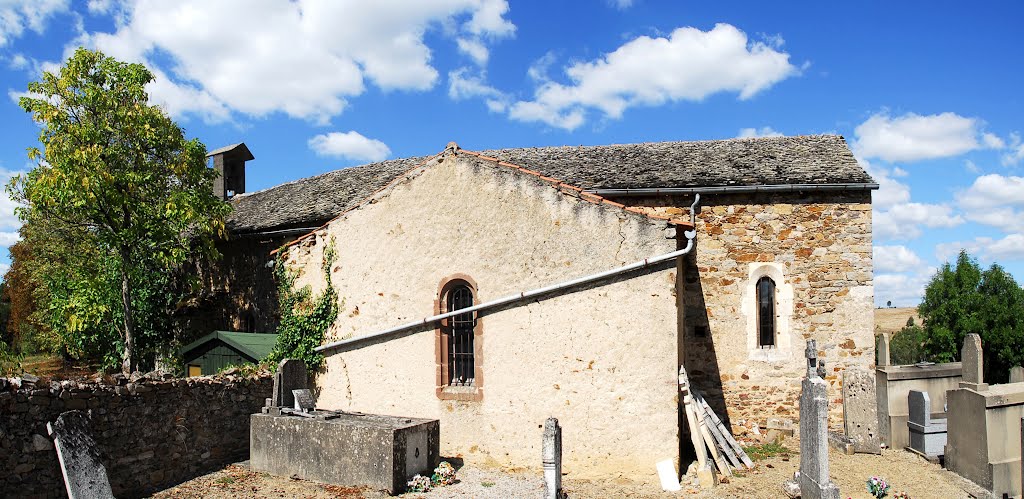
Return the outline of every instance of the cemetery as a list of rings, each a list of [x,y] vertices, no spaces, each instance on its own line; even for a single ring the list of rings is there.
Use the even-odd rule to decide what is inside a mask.
[[[1008,384],[988,385],[983,378],[981,338],[968,334],[957,365],[891,366],[886,361],[886,337],[880,337],[875,386],[866,372],[843,374],[842,394],[830,393],[815,339],[805,343],[806,372],[802,380],[798,422],[775,417],[764,430],[735,424],[730,428],[690,384],[685,368],[679,371],[680,404],[695,457],[688,469],[671,460],[649,464],[659,475],[659,483],[616,483],[577,479],[573,472],[579,465],[563,466],[563,457],[574,450],[564,446],[560,421],[552,416],[538,425],[536,471],[470,467],[440,447],[442,428],[438,420],[318,409],[304,362],[283,360],[272,375],[172,378],[154,374],[84,383],[55,381],[48,385],[31,376],[0,380],[0,437],[8,472],[0,482],[3,493],[43,497],[125,497],[175,495],[219,476],[205,487],[232,482],[263,484],[278,477],[303,493],[349,487],[366,498],[418,490],[425,497],[457,497],[489,493],[471,487],[511,488],[531,497],[598,497],[630,490],[658,498],[685,492],[693,497],[793,497],[814,498],[875,497],[871,487],[911,497],[1021,497],[1021,421],[1024,416],[1024,369],[1014,368]],[[760,440],[793,447],[767,460],[748,444]],[[839,395],[845,413],[841,427],[829,418],[830,404]],[[194,412],[212,409],[222,416],[219,422],[197,425]],[[946,390],[934,389],[952,378],[957,385]],[[931,477],[919,484],[903,473],[912,471],[913,476]],[[899,404],[893,394],[905,393]]]

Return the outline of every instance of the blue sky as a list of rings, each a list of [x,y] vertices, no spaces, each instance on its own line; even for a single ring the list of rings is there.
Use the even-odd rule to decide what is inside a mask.
[[[823,2],[660,2],[640,0],[512,2],[502,0],[374,1],[338,0],[234,1],[11,0],[0,4],[0,82],[10,98],[0,100],[0,173],[5,178],[31,168],[24,150],[37,142],[38,129],[16,103],[28,82],[53,69],[78,46],[97,48],[122,60],[146,63],[158,76],[149,93],[192,135],[213,148],[244,140],[256,157],[247,170],[248,191],[336,169],[382,159],[436,153],[452,140],[469,149],[729,138],[749,135],[838,133],[846,137],[858,159],[883,187],[874,194],[876,303],[916,305],[923,285],[938,266],[965,247],[985,265],[998,261],[1024,283],[1024,108],[1020,96],[1024,75],[1019,53],[1024,43],[1024,6],[1016,2],[868,2],[848,5]],[[0,199],[0,246],[8,247],[18,237],[12,202]],[[9,262],[5,251],[0,251],[0,271]]]

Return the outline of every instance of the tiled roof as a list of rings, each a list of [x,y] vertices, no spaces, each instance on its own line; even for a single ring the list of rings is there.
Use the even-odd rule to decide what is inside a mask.
[[[835,135],[754,138],[688,142],[667,142],[598,146],[574,146],[523,148],[482,151],[480,155],[536,172],[540,176],[585,190],[807,184],[867,184],[874,181],[857,163],[843,138]],[[240,233],[317,226],[351,208],[407,171],[431,158],[427,156],[386,161],[348,168],[288,183],[265,190],[238,196],[233,201],[235,209],[228,221],[228,229]]]

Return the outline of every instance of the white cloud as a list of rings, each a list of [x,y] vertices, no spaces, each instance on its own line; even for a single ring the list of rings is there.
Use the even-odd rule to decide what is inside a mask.
[[[737,137],[742,138],[769,137],[776,137],[783,136],[783,134],[768,126],[765,126],[759,129],[755,128],[744,128],[740,130]]]
[[[876,306],[883,306],[891,300],[893,306],[902,307],[915,306],[919,304],[924,293],[925,287],[936,270],[932,268],[924,268],[910,273],[890,273],[876,274],[873,280]]]
[[[431,63],[432,55],[423,38],[434,27],[456,26],[450,30],[436,30],[456,42],[461,39],[471,57],[478,61],[486,48],[482,42],[512,35],[516,27],[503,17],[509,11],[506,0],[456,0],[412,2],[340,2],[332,0],[300,0],[289,2],[270,2],[185,0],[173,2],[133,0],[124,7],[124,15],[114,33],[90,33],[71,43],[95,47],[119,59],[145,63],[164,77],[149,89],[155,102],[162,102],[174,115],[195,114],[212,121],[222,121],[235,112],[253,117],[278,112],[324,123],[344,110],[348,99],[363,93],[368,82],[384,90],[423,91],[434,87],[440,75]],[[171,60],[168,65],[155,64],[160,60]]]
[[[1009,234],[1003,238],[994,242],[986,248],[986,253],[994,260],[1024,260],[1024,234]]]
[[[626,43],[614,51],[590,62],[578,62],[565,69],[570,84],[543,81],[535,91],[534,100],[516,102],[510,109],[510,118],[522,121],[540,121],[552,126],[571,130],[583,124],[589,111],[596,111],[608,118],[617,119],[631,106],[655,106],[683,100],[698,101],[720,92],[737,92],[739,99],[745,100],[797,73],[798,69],[789,62],[789,54],[779,51],[763,42],[750,42],[744,32],[728,24],[719,24],[707,32],[691,27],[678,28],[667,37],[654,38],[641,36]]]
[[[507,0],[480,0],[473,3],[473,13],[471,19],[465,25],[469,32],[479,36],[502,37],[512,36],[516,29],[515,25],[509,21],[505,17],[509,10],[509,6]],[[401,6],[405,2],[396,2]]]
[[[979,223],[996,227],[1009,232],[1024,232],[1024,177],[1014,176],[1005,176],[998,174],[980,175],[969,188],[956,194],[955,199],[968,220]]]
[[[4,189],[0,194],[0,247],[8,247],[18,241],[20,237],[18,230],[21,226],[21,222],[15,213],[18,203],[11,199]],[[5,186],[10,182],[11,178],[25,172],[19,171],[12,171],[0,167],[0,186]]]
[[[982,133],[982,141],[986,148],[993,149],[1000,149],[1004,148],[1006,144],[1001,138],[994,134],[990,133]]]
[[[10,268],[10,265],[6,263],[0,263],[0,278],[4,275],[6,275]]]
[[[535,61],[528,69],[527,74],[530,79],[538,83],[543,83],[551,80],[548,76],[550,66],[556,61],[556,55],[552,52],[549,51],[543,56]]]
[[[964,223],[963,217],[958,214],[954,214],[950,206],[943,204],[930,204],[909,202],[895,204],[885,211],[876,211],[873,215],[873,233],[880,240],[909,240],[922,236],[922,227],[933,228],[952,228]]]
[[[489,57],[489,50],[483,43],[476,39],[460,38],[457,41],[457,46],[459,51],[473,59],[476,64],[480,66],[485,66]]]
[[[922,266],[924,262],[913,251],[902,245],[886,246],[883,245],[873,246],[873,257],[874,267],[876,271],[887,272],[903,272],[916,269]]]
[[[109,13],[112,9],[114,4],[113,0],[89,0],[87,4],[88,11],[93,14],[100,15]]]
[[[608,0],[609,4],[619,10],[625,10],[631,8],[635,0]]]
[[[21,36],[27,28],[39,34],[44,32],[47,21],[54,15],[68,11],[69,5],[69,0],[6,0],[0,3],[0,47]]]
[[[374,139],[370,139],[354,131],[344,132],[333,132],[315,136],[308,141],[308,145],[317,155],[349,159],[353,160],[374,162],[386,159],[391,153],[389,147],[381,141]]]
[[[890,170],[874,164],[860,158],[857,158],[858,163],[863,167],[868,174],[872,176],[879,185],[879,189],[873,192],[872,197],[873,208],[877,211],[883,209],[885,209],[897,204],[906,203],[910,202],[910,190],[909,186],[894,179],[895,176],[907,176],[904,170],[897,168]]]
[[[1007,235],[999,239],[988,237],[980,237],[967,241],[957,241],[938,244],[936,248],[936,257],[941,261],[950,262],[954,260],[961,249],[985,262],[1024,261],[1024,234],[1015,233]]]
[[[872,116],[854,130],[856,138],[853,142],[853,149],[858,156],[865,158],[879,158],[886,161],[914,161],[956,156],[984,147],[978,140],[980,136],[985,147],[993,148],[1001,144],[1001,140],[993,135],[980,133],[981,122],[974,118],[963,117],[951,112],[924,116],[913,113],[908,113],[894,118],[885,111]]]
[[[453,71],[449,72],[449,87],[448,94],[450,98],[456,101],[480,97],[484,98],[490,111],[495,112],[504,112],[508,104],[508,97],[500,91],[486,84],[486,73],[474,74],[470,68],[464,67]]]
[[[1020,163],[1024,158],[1024,144],[1021,139],[1019,133],[1014,132],[1010,134],[1011,141],[1009,147],[1009,151],[1001,157],[1001,163],[1005,166],[1014,166]]]

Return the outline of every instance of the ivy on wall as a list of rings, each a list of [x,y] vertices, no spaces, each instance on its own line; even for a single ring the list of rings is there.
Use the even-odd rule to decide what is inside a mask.
[[[319,295],[314,297],[310,286],[304,286],[298,290],[294,288],[297,272],[287,269],[283,258],[278,259],[274,272],[278,286],[279,308],[281,312],[281,320],[277,330],[278,337],[274,348],[266,360],[275,366],[282,360],[287,358],[302,359],[310,371],[320,368],[323,364],[324,356],[313,349],[322,344],[327,330],[337,319],[339,309],[337,292],[332,284],[330,270],[337,257],[333,236],[324,251],[321,267],[325,277],[326,289]]]

